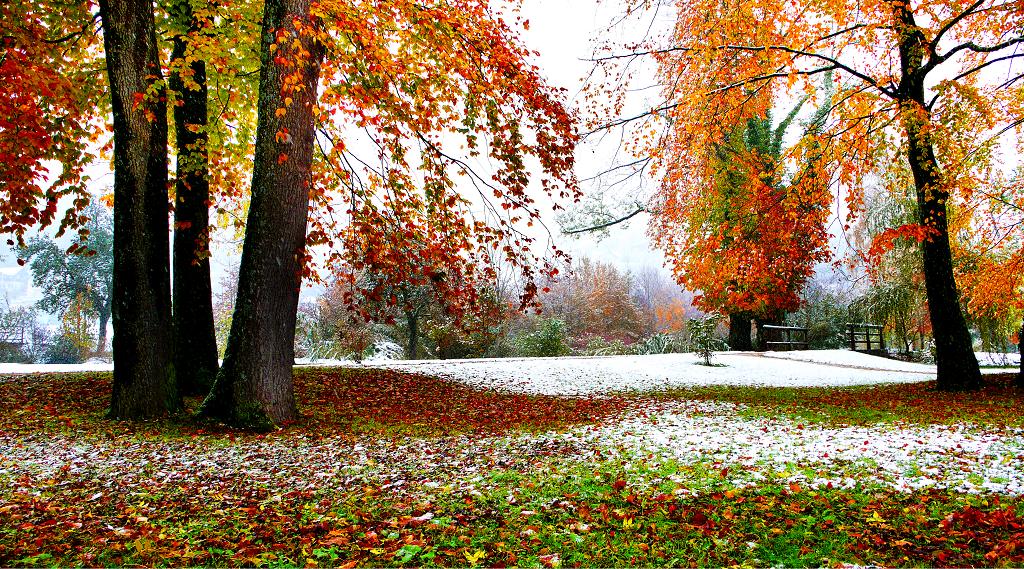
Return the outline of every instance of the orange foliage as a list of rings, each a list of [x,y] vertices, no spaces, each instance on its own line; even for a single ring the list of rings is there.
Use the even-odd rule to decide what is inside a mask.
[[[483,285],[494,282],[497,263],[518,269],[525,287],[519,303],[524,308],[534,303],[538,277],[555,275],[562,252],[549,246],[546,254],[533,252],[536,238],[526,230],[540,221],[541,212],[534,200],[538,189],[554,199],[574,199],[579,196],[573,172],[575,140],[574,117],[565,107],[563,93],[545,84],[513,26],[497,14],[488,0],[445,2],[327,0],[315,8],[324,28],[320,38],[327,48],[318,113],[323,149],[313,179],[314,208],[308,243],[331,247],[325,265],[342,273],[371,270],[382,287],[411,278],[412,284],[431,283],[455,315],[473,303]],[[369,296],[379,295],[381,290],[366,290]]]
[[[14,0],[0,5],[0,233],[12,233],[19,245],[24,245],[24,232],[35,226],[45,227],[57,220],[59,199],[71,196],[73,200],[59,221],[59,231],[79,229],[85,220],[81,213],[88,201],[83,170],[90,159],[86,147],[97,135],[89,121],[95,116],[96,80],[83,69],[82,60],[88,60],[95,40],[90,6],[85,2],[63,3],[61,13],[55,15],[48,5],[22,0]],[[60,162],[61,168],[55,173],[49,168],[52,161]]]

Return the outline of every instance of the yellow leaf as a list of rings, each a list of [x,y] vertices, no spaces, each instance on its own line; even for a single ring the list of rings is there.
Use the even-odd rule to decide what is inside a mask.
[[[472,554],[468,550],[464,552],[464,556],[471,565],[475,565],[484,557],[485,553],[483,550],[478,550]]]

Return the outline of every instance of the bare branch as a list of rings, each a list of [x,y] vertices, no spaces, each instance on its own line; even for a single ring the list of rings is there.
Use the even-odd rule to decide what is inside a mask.
[[[566,235],[572,235],[597,231],[625,222],[639,214],[649,210],[643,205],[637,204],[636,209],[632,212],[624,216],[614,220],[589,227],[567,230],[563,230],[562,233]]]

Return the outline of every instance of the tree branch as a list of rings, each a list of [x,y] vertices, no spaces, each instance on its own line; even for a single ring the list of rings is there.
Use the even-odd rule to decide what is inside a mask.
[[[637,205],[636,209],[632,212],[624,216],[614,220],[589,227],[566,230],[561,231],[565,235],[572,235],[590,232],[597,231],[625,222],[639,214],[647,211],[646,207],[642,205]]]

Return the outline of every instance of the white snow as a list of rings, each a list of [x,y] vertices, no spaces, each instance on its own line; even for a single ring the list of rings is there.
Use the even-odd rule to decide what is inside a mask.
[[[43,373],[86,372],[113,371],[113,363],[94,361],[79,364],[32,364],[0,363],[0,374],[20,374]]]
[[[667,354],[635,356],[484,359],[374,362],[373,366],[438,376],[482,388],[547,395],[584,396],[614,392],[647,391],[710,385],[742,385],[784,387],[829,387],[930,381],[935,378],[936,366],[909,363],[843,350],[819,350],[821,351],[756,353],[750,352],[723,352],[714,354],[714,367],[703,366],[694,354]]]
[[[981,365],[993,366],[1014,367],[1019,366],[1021,361],[1021,357],[1020,353],[977,352],[976,353]]]
[[[681,402],[668,403],[650,413],[600,428],[585,435],[612,447],[621,446],[641,455],[652,453],[686,464],[703,463],[724,465],[730,468],[730,482],[739,486],[754,485],[768,479],[779,479],[813,487],[876,483],[907,491],[934,486],[975,493],[985,491],[1024,495],[1024,430],[1012,429],[1001,432],[989,432],[962,425],[913,426],[909,425],[879,425],[859,427],[824,427],[800,424],[786,419],[750,419],[738,415],[744,406],[722,402]]]
[[[715,354],[712,367],[701,365],[698,357],[692,354],[666,354],[634,356],[476,359],[462,360],[401,360],[369,359],[360,364],[345,360],[298,360],[299,365],[334,366],[370,366],[438,376],[480,388],[525,393],[568,396],[585,396],[621,392],[641,392],[710,385],[741,385],[783,387],[829,387],[930,381],[935,377],[935,366],[905,362],[844,350],[817,350],[811,351],[755,353],[751,352],[720,352]],[[97,362],[73,365],[0,364],[0,374],[87,371],[110,371],[113,364]],[[1019,354],[978,354],[983,363],[1002,356],[1019,365]],[[987,374],[1006,370],[984,369]]]

